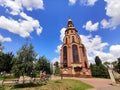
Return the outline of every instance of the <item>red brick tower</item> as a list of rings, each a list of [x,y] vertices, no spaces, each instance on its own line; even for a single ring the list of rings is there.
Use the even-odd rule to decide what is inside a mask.
[[[69,18],[67,27],[65,31],[65,35],[63,39],[63,44],[61,48],[60,55],[60,65],[63,76],[79,77],[91,77],[91,74],[89,66],[87,57],[86,50],[85,46],[82,44],[80,36],[77,33],[77,31],[73,24],[71,18],[70,20]]]

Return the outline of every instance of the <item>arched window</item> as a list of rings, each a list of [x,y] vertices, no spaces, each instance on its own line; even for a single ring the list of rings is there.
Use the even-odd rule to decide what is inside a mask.
[[[68,41],[67,38],[66,36],[66,38],[66,45]]]
[[[77,45],[72,45],[72,49],[73,61],[74,63],[78,63],[79,62],[78,51]]]
[[[88,68],[86,58],[84,60],[85,68]]]
[[[72,33],[73,33],[72,29],[71,32]]]
[[[84,57],[85,56],[84,47],[82,47],[82,51]]]
[[[67,67],[67,46],[64,46],[63,49],[63,67]]]
[[[72,36],[72,42],[75,42],[74,36]]]

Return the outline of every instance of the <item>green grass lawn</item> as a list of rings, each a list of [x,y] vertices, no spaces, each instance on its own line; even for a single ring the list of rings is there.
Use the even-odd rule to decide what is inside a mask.
[[[93,87],[89,85],[82,82],[78,80],[68,79],[64,79],[62,80],[53,80],[49,81],[46,83],[33,83],[35,84],[31,83],[33,84],[28,84],[23,86],[23,85],[10,86],[6,85],[8,86],[4,86],[4,89],[1,85],[0,88],[0,90],[2,89],[5,90],[85,90]]]
[[[0,76],[0,80],[3,80],[5,78],[1,77]]]
[[[12,80],[17,78],[11,76],[7,76],[6,75],[5,80],[11,80],[12,78]],[[1,78],[0,76],[0,80],[4,80],[4,79],[3,75]]]

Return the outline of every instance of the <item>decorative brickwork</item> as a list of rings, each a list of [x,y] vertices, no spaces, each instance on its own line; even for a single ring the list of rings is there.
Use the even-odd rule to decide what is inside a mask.
[[[69,19],[68,22],[67,29],[66,27],[65,35],[63,39],[63,44],[61,48],[60,55],[60,65],[63,76],[79,77],[91,77],[91,74],[88,62],[87,54],[86,53],[86,49],[84,45],[82,44],[81,39],[79,35],[76,33],[78,32],[74,26],[71,19]]]

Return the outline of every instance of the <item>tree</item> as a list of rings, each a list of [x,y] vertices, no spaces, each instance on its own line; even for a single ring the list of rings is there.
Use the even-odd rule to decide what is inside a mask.
[[[95,62],[97,66],[103,65],[102,64],[102,63],[99,57],[100,56],[96,56],[95,58]]]
[[[2,53],[3,47],[2,42],[0,42],[0,72],[4,71],[3,70],[4,65],[3,62],[4,61],[3,58],[3,51]]]
[[[120,58],[118,58],[117,61],[113,61],[112,63],[113,67],[113,69],[119,73],[120,73]]]
[[[120,72],[120,58],[118,58],[117,70],[119,74]]]
[[[4,62],[3,57],[3,53],[1,51],[0,62],[0,72],[4,71]]]
[[[57,62],[54,63],[55,69],[54,75],[59,75],[60,73],[59,62],[55,61]]]
[[[93,64],[90,64],[90,66],[91,72],[93,77],[97,77],[104,78],[109,78],[109,74],[107,69],[108,68],[104,66],[101,61],[99,57],[97,55],[95,58],[95,62],[97,63]],[[108,64],[108,63],[107,62],[107,64]]]
[[[109,67],[110,66],[110,62],[107,61],[103,63],[105,66],[105,67]]]
[[[16,57],[14,57],[12,62],[13,64],[12,70],[13,74],[17,77],[22,76],[28,75],[26,76],[31,76],[32,71],[33,73],[34,66],[33,62],[37,59],[36,58],[37,55],[33,49],[34,49],[33,45],[29,43],[25,43],[20,49],[17,53]]]
[[[50,68],[50,64],[49,60],[47,60],[45,56],[41,56],[43,57],[40,57],[36,64],[36,68],[38,72],[39,71],[46,72],[46,74],[51,74]]]
[[[0,55],[0,72],[1,72],[5,71],[9,73],[11,71],[12,65],[11,61],[12,61],[13,56],[14,56],[12,52],[6,54],[4,53],[3,52],[1,57]]]

